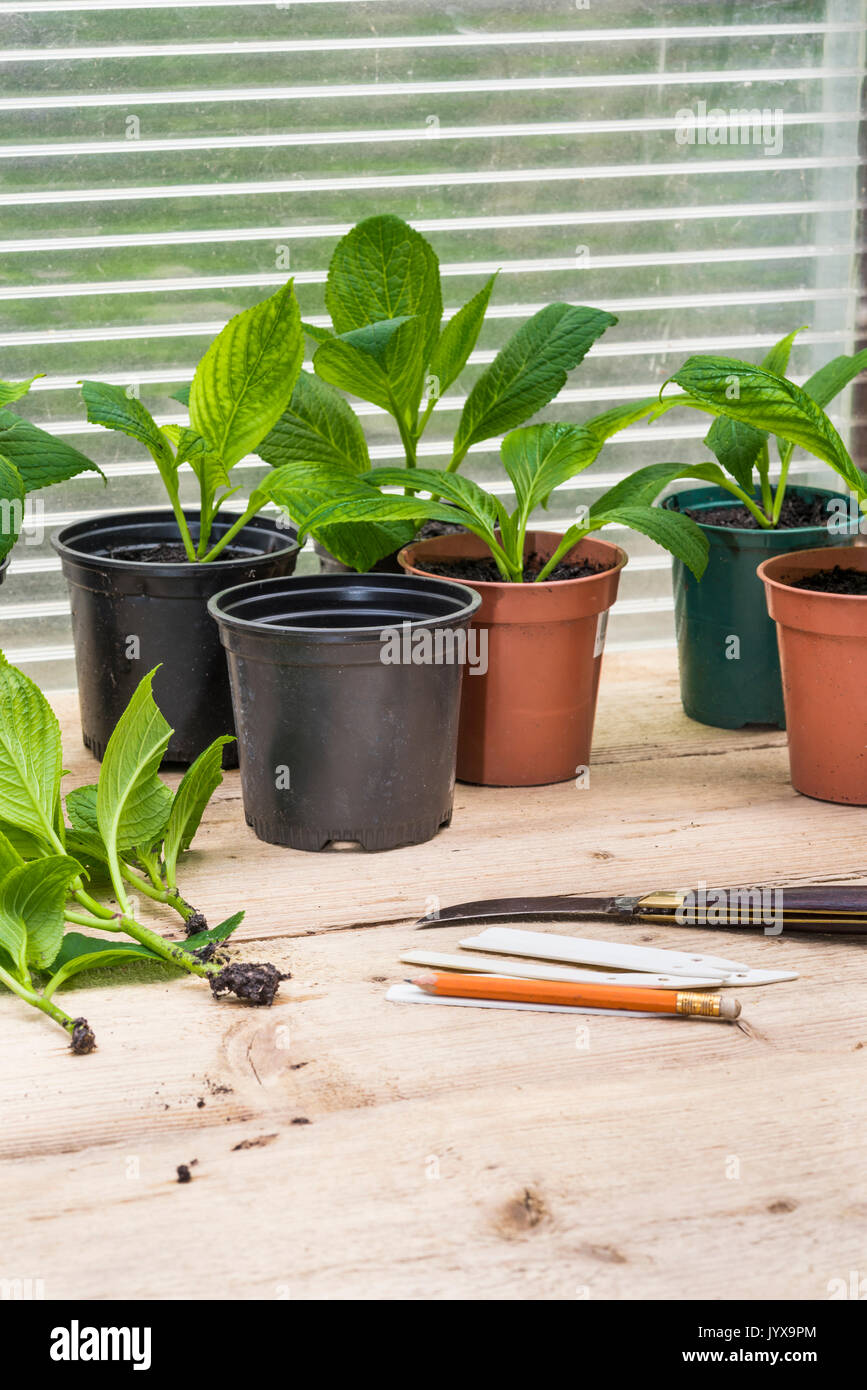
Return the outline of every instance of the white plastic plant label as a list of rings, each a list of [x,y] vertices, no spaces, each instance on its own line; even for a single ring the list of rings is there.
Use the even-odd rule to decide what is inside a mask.
[[[594,658],[600,656],[604,650],[609,614],[608,609],[598,614],[594,651]]]

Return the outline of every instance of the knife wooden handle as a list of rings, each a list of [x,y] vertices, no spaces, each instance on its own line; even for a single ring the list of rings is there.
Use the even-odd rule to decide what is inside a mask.
[[[808,885],[799,887],[710,888],[692,893],[661,891],[639,897],[634,909],[635,915],[647,920],[686,926],[731,927],[761,927],[770,932],[775,930],[834,933],[867,933],[867,885]]]

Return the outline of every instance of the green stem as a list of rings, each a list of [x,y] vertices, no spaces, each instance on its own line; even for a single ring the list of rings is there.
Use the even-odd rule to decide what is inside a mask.
[[[793,446],[789,446],[784,455],[781,455],[781,469],[774,498],[772,510],[772,522],[775,527],[779,521],[786,492],[788,472],[794,450]]]
[[[50,1001],[24,985],[0,965],[0,981],[26,1002],[49,1016],[72,1036],[75,1026],[75,1021]]]
[[[760,527],[764,529],[771,529],[774,523],[763,512],[753,499],[739,485],[728,479],[719,479],[719,485],[739,499],[756,519]]]
[[[762,447],[757,465],[760,479],[762,504],[766,517],[771,518],[773,506],[773,499],[769,476],[769,456],[767,442]]]
[[[194,910],[177,892],[170,888],[166,888],[161,884],[155,885],[135,873],[125,865],[121,865],[121,872],[126,880],[148,897],[157,902],[172,907],[185,922],[193,915]]]
[[[215,559],[223,550],[239,533],[243,528],[260,510],[260,505],[248,505],[247,509],[240,515],[236,521],[215,544],[206,555],[201,558],[201,563],[207,563]]]
[[[589,534],[589,530],[594,528],[589,528],[579,534],[566,533],[561,542],[546,564],[540,571],[534,582],[538,583],[543,581],[553,570],[565,554]]]
[[[68,923],[91,928],[98,928],[103,930],[120,931],[116,914],[111,914],[111,921],[103,917],[97,918],[74,910],[67,907],[64,911],[64,918]]]
[[[457,471],[468,451],[468,447],[461,450],[455,450],[447,466],[445,471],[449,473]]]
[[[199,962],[187,951],[173,942],[167,941],[125,913],[119,919],[119,929],[169,962],[178,966],[190,973],[203,977],[218,973],[220,966]]]
[[[142,850],[137,851],[139,861],[145,869],[151,882],[157,888],[161,890],[164,886],[160,877],[158,859],[153,853]]]
[[[80,880],[76,880],[73,885],[73,890],[76,900],[92,914],[101,921],[114,919],[115,914],[111,909],[106,907],[90,896],[81,884]]]
[[[398,410],[395,409],[395,418],[405,452],[407,468],[411,469],[417,467],[416,438]]]
[[[188,560],[194,563],[196,559],[196,552],[187,522],[183,512],[177,487],[171,484],[164,474],[163,479],[167,490],[173,511],[177,522]]]

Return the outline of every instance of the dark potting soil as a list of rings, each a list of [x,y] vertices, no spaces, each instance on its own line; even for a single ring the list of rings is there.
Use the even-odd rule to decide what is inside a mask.
[[[150,563],[190,563],[182,542],[158,542],[154,541],[124,546],[123,545],[106,547],[104,554],[109,558],[117,560]],[[223,550],[218,558],[222,560],[244,559],[256,553],[242,546],[230,545]]]
[[[479,558],[475,559],[457,559],[453,561],[429,562],[425,561],[422,566],[425,572],[446,578],[471,582],[505,582],[493,559]],[[545,582],[578,579],[601,573],[609,567],[592,562],[568,563],[560,561],[555,568],[546,578]],[[547,560],[536,552],[526,558],[523,574],[523,582],[533,582]]]
[[[459,523],[451,523],[435,520],[426,521],[416,534],[415,541],[433,538],[437,538],[448,535],[464,533],[467,529]]]
[[[291,978],[290,974],[282,973],[271,963],[256,964],[234,963],[224,967],[219,973],[209,976],[209,984],[215,998],[225,993],[234,993],[238,998],[256,1005],[271,1006],[281,981]]]
[[[799,589],[833,594],[867,596],[867,572],[848,567],[835,566],[831,569],[817,571],[791,582],[790,586]]]
[[[93,1051],[96,1045],[95,1036],[85,1017],[79,1017],[73,1020],[73,1028],[70,1045],[73,1052],[78,1055],[86,1055]]]
[[[784,499],[777,528],[782,530],[813,526],[825,526],[829,518],[826,498],[817,496],[807,499],[795,494],[787,494]],[[759,524],[746,507],[740,504],[706,508],[684,508],[685,514],[697,522],[707,525],[755,530],[759,529]]]

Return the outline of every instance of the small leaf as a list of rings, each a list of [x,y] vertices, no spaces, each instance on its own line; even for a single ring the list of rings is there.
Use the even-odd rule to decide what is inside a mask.
[[[408,381],[402,373],[401,363],[407,361],[417,366],[419,358],[417,326],[412,319],[402,318],[358,329],[342,337],[334,337],[321,344],[314,354],[313,363],[317,374],[326,382],[372,403],[395,416],[401,416],[408,407],[415,382],[420,397],[422,381],[418,372]],[[405,339],[409,334],[413,351],[408,351]]]
[[[499,524],[500,514],[495,498],[476,483],[468,478],[441,470],[378,468],[367,474],[365,480],[376,487],[400,486],[416,492],[429,490],[435,498],[443,498],[465,514],[458,516],[452,509],[451,520],[466,524],[471,520],[476,520],[493,532]]]
[[[334,335],[332,331],[325,327],[314,325],[306,321],[302,321],[301,325],[303,332],[312,338],[318,343],[323,342],[327,340]]]
[[[43,430],[4,409],[0,409],[0,452],[17,470],[28,493],[69,479],[87,471],[93,471],[104,477],[101,469],[77,450]]]
[[[503,464],[515,490],[520,518],[524,525],[534,509],[545,502],[554,489],[580,472],[595,460],[604,445],[604,438],[585,427],[560,423],[527,426],[511,431],[504,439],[501,449]]]
[[[437,379],[439,395],[444,393],[460,376],[478,339],[497,276],[495,273],[482,289],[449,319],[443,327],[430,360],[429,373]]]
[[[357,416],[340,392],[323,379],[303,371],[299,375],[289,406],[257,451],[267,463],[276,468],[292,462],[322,463],[358,474],[371,468],[365,436]]]
[[[183,949],[192,952],[210,944],[219,944],[228,939],[241,923],[245,915],[244,911],[239,911],[221,923],[216,927],[197,933],[178,943]]]
[[[454,456],[460,460],[473,444],[518,426],[550,402],[564,386],[569,371],[578,365],[594,342],[607,328],[618,322],[614,316],[597,309],[559,303],[546,306],[520,327],[478,379],[465,402],[455,439]]]
[[[288,405],[303,358],[303,336],[292,281],[274,295],[231,319],[210,346],[197,366],[189,397],[190,424],[197,433],[210,441],[228,470],[263,440]]]
[[[720,415],[715,418],[704,440],[708,448],[714,453],[723,469],[733,477],[744,490],[752,494],[754,483],[754,469],[769,437],[767,432],[759,430],[747,422]]]
[[[165,835],[164,858],[168,885],[174,885],[178,855],[188,849],[200,824],[203,813],[213,793],[222,782],[222,750],[226,744],[234,742],[234,737],[221,736],[200,754],[184,775],[173,799]]]
[[[13,403],[26,395],[35,381],[45,374],[40,373],[28,380],[16,382],[0,381],[0,408]]]
[[[0,819],[0,830],[15,850],[23,860],[39,858],[46,852],[46,844],[36,836]]]
[[[763,359],[761,365],[765,370],[782,377],[786,375],[794,340],[800,332],[805,331],[806,326],[801,326],[790,333],[777,342],[769,351]]]
[[[841,355],[831,360],[810,377],[804,384],[803,390],[822,409],[826,408],[830,403],[854,378],[867,369],[867,348],[853,355]]]
[[[152,692],[154,670],[143,678],[110,737],[100,771],[97,798],[97,818],[99,831],[107,851],[109,864],[118,872],[117,857],[123,850],[136,846],[149,847],[163,833],[171,805],[171,793],[156,775],[171,736],[172,730],[156,705]]]
[[[170,398],[175,400],[183,405],[188,407],[192,384],[191,382],[178,388],[175,392],[171,393]]]
[[[64,912],[71,885],[81,872],[81,865],[69,856],[54,855],[23,864],[11,870],[0,884],[0,923],[7,934],[16,922],[25,930],[27,961],[38,968],[45,968],[56,956],[62,940],[65,919]]]
[[[727,480],[725,474],[717,464],[712,463],[690,466],[679,463],[657,463],[638,469],[617,483],[591,505],[591,516],[624,506],[650,506],[669,483],[680,479],[691,479],[704,481],[724,488]]]
[[[61,772],[61,739],[57,718],[39,688],[0,654],[0,803],[4,820],[50,847],[54,847],[52,832],[58,815]]]
[[[24,862],[22,857],[8,836],[0,830],[0,882],[14,869],[18,867]]]

